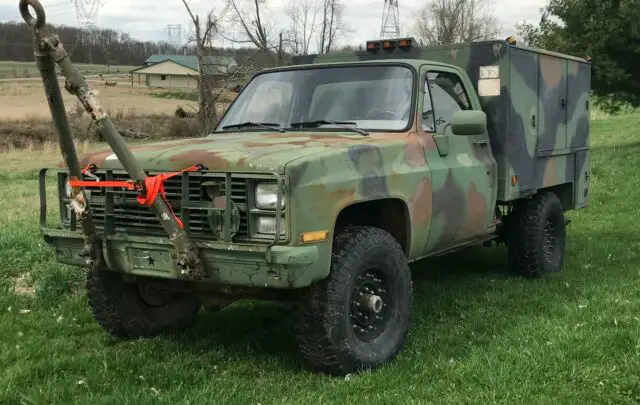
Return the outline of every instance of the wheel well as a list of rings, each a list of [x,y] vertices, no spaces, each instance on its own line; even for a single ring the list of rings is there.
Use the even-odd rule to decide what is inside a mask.
[[[573,183],[565,183],[538,190],[538,193],[545,192],[552,192],[556,194],[560,201],[562,205],[564,210],[568,210],[572,208],[574,204]]]
[[[380,228],[390,233],[399,243],[406,255],[409,252],[410,230],[408,211],[406,204],[401,200],[397,199],[384,199],[357,203],[346,207],[340,212],[336,221],[335,230],[335,235],[349,225],[372,226]]]
[[[548,192],[556,194],[560,201],[564,211],[572,209],[574,205],[573,183],[566,183],[539,189],[532,195]],[[496,215],[506,224],[511,216],[510,214],[515,208],[526,200],[524,197],[523,199],[513,200],[507,203],[498,203],[498,207],[496,210]],[[498,232],[500,240],[504,238],[504,229],[502,225],[501,228]]]
[[[574,202],[573,183],[566,183],[538,189],[528,197],[512,200],[509,202],[498,202],[499,207],[504,207],[507,209],[500,215],[507,215],[509,211],[509,207],[516,205],[534,195],[549,192],[556,194],[560,201],[563,207],[563,210],[569,210],[573,208]]]

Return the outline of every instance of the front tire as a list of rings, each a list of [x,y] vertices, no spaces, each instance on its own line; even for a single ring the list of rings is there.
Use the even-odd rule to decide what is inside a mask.
[[[88,304],[95,319],[102,328],[114,337],[127,339],[127,338],[150,337],[161,333],[179,331],[192,326],[201,305],[197,297],[188,293],[162,290],[148,280],[141,278],[135,282],[126,282],[120,273],[108,270],[92,269],[88,271],[86,283]]]
[[[328,278],[313,285],[304,301],[296,327],[296,336],[299,348],[305,359],[314,369],[336,375],[343,375],[377,367],[392,360],[402,348],[409,326],[412,307],[412,280],[404,252],[398,242],[387,231],[372,227],[350,227],[335,237],[331,268]]]
[[[507,232],[507,243],[510,269],[513,273],[531,278],[537,278],[548,272],[560,272],[564,259],[566,239],[566,223],[562,205],[556,194],[551,192],[546,192],[537,195],[530,200],[524,201],[515,207],[509,222],[509,228]]]

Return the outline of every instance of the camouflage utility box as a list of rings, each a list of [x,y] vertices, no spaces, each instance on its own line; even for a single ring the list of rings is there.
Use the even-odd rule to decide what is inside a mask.
[[[87,300],[97,322],[112,335],[124,338],[145,336],[190,325],[203,305],[216,311],[242,298],[296,301],[295,335],[304,359],[317,369],[338,375],[373,368],[391,360],[401,350],[410,325],[413,291],[409,262],[481,244],[506,243],[511,272],[533,278],[562,269],[566,235],[565,211],[586,206],[588,190],[588,158],[590,63],[573,57],[518,46],[506,40],[436,47],[415,47],[411,38],[369,42],[363,52],[297,57],[292,64],[258,72],[248,81],[210,135],[128,147],[82,76],[71,64],[60,41],[44,23],[44,11],[38,0],[20,0],[21,14],[34,29],[37,62],[64,157],[64,167],[56,170],[60,226],[47,226],[46,167],[40,175],[42,233],[60,262],[87,268]],[[77,157],[53,63],[59,64],[66,79],[65,88],[76,96],[101,129],[111,148]],[[30,16],[28,5],[36,9],[37,19]]]
[[[497,198],[499,202],[506,202],[533,194],[540,188],[565,185],[561,192],[566,208],[584,207],[587,202],[589,171],[589,103],[591,75],[591,63],[586,59],[516,44],[509,39],[436,46],[413,47],[413,40],[408,38],[409,46],[399,47],[399,40],[390,40],[387,49],[383,48],[385,41],[370,42],[372,50],[294,57],[295,64],[342,62],[357,60],[368,61],[405,58],[440,62],[455,65],[464,70],[473,84],[483,110],[487,115],[487,126],[493,154],[498,167]]]

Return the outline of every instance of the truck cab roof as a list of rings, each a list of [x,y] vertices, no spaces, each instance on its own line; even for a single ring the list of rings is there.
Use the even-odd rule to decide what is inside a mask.
[[[325,67],[352,66],[363,65],[388,64],[403,64],[411,66],[417,69],[422,65],[426,64],[451,68],[463,72],[464,70],[453,64],[446,63],[435,60],[424,59],[396,58],[392,58],[368,60],[353,60],[353,53],[347,53],[344,60],[337,60],[333,58],[327,61],[320,61],[313,63],[307,63],[290,65],[268,68],[261,71],[261,73],[297,69],[301,69]]]

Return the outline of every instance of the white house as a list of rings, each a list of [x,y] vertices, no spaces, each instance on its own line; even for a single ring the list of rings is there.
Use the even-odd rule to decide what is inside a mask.
[[[198,62],[196,55],[153,55],[145,61],[145,65],[131,71],[132,79],[132,83],[154,87],[158,87],[172,89],[197,89]],[[206,65],[205,68],[205,73],[217,82],[224,78],[231,68],[237,66],[235,59],[231,57],[219,56],[209,56],[205,58]]]

